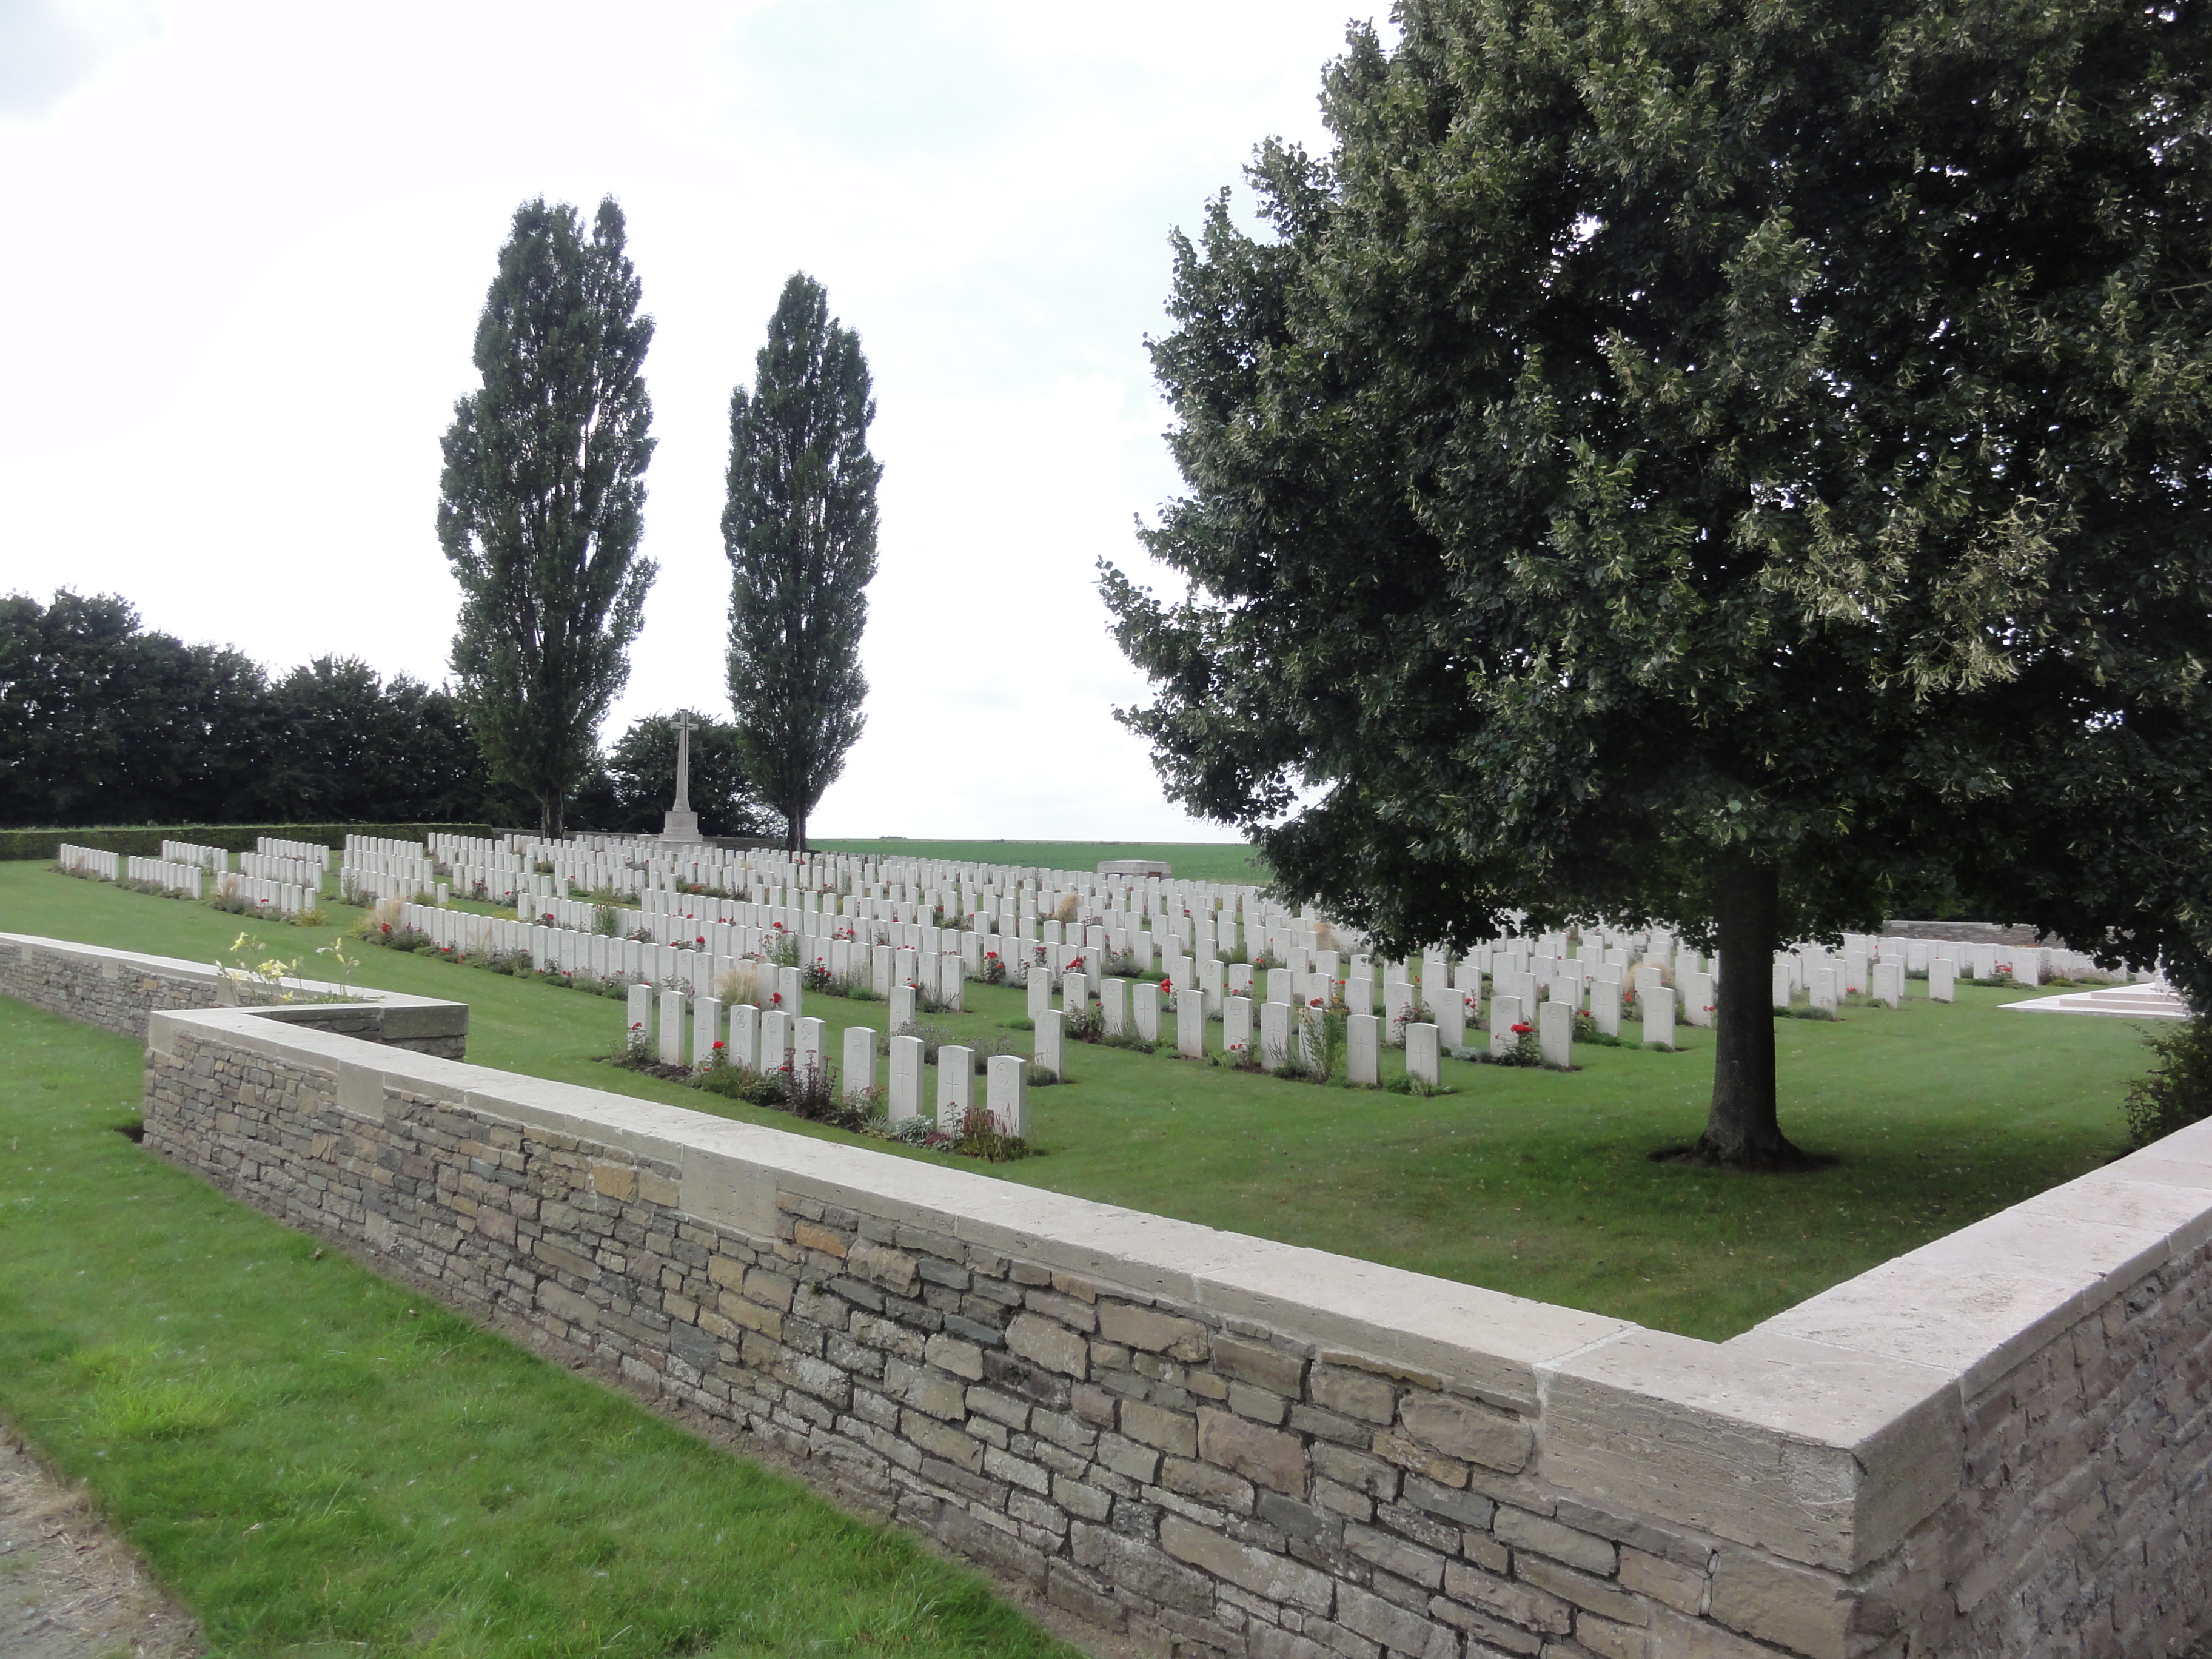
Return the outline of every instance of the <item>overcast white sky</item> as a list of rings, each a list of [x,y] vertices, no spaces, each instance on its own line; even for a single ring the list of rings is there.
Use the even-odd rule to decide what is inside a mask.
[[[1177,489],[1141,340],[1164,328],[1170,226],[1197,227],[1204,202],[1271,132],[1322,143],[1316,93],[1350,17],[1382,15],[1352,0],[1124,0],[1111,8],[793,0],[756,5],[399,4],[366,8],[137,0],[0,0],[0,307],[12,319],[0,411],[0,591],[123,592],[155,629],[236,645],[276,671],[329,652],[441,680],[457,598],[433,532],[441,435],[470,380],[472,328],[513,208],[526,197],[622,203],[656,337],[647,370],[657,415],[645,549],[661,568],[611,736],[635,715],[687,705],[727,713],[721,663],[728,574],[719,537],[729,390],[751,367],[782,282],[805,268],[863,339],[878,387],[883,541],[866,649],[870,726],[814,817],[817,834],[1221,839],[1163,799],[1144,750],[1110,716],[1145,692],[1105,633],[1093,561],[1142,562],[1130,526]]]

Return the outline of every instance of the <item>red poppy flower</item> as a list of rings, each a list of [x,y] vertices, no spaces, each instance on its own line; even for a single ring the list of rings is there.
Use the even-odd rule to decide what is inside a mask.
[[[1516,1024],[1510,1028],[1514,1033],[1517,1035],[1528,1034],[1533,1030],[1534,1027],[1527,1024]]]

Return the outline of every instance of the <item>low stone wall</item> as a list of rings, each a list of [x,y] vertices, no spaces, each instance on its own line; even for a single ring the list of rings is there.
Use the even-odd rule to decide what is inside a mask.
[[[154,1013],[149,1027],[147,1144],[292,1223],[368,1249],[461,1307],[615,1373],[641,1395],[740,1425],[813,1462],[823,1479],[1163,1651],[1269,1659],[1679,1656],[2171,1653],[2206,1625],[2212,1541],[2212,1124],[2202,1126],[1848,1282],[1725,1344],[1705,1343],[1472,1287],[1050,1194],[981,1175],[364,1043],[241,1009]]]
[[[0,993],[70,1018],[143,1040],[154,1011],[238,1006],[241,988],[220,972],[216,965],[22,935],[0,934]],[[448,1059],[465,1057],[468,1005],[380,990],[352,990],[325,982],[291,979],[273,994],[249,987],[248,994],[289,994],[299,1001],[268,1003],[256,1010],[270,1019]]]

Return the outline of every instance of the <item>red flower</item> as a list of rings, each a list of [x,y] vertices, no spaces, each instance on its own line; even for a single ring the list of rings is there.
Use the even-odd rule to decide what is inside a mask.
[[[726,1046],[726,1042],[720,1041],[716,1041],[712,1045],[713,1049],[717,1051],[724,1049]]]
[[[1160,988],[1164,994],[1173,994],[1175,988],[1171,979],[1164,978],[1161,981]]]
[[[1514,1024],[1511,1028],[1512,1031],[1517,1035],[1528,1034],[1533,1030],[1534,1027],[1524,1023]]]
[[[771,994],[771,1003],[780,1003],[781,999],[780,991],[775,993]]]

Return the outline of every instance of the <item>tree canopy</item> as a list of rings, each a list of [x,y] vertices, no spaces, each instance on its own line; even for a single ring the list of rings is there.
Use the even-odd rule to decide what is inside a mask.
[[[1765,957],[1782,940],[1878,926],[1899,894],[1942,890],[2131,963],[2160,956],[2200,1002],[2212,993],[2212,722],[2204,668],[2212,659],[2212,326],[2205,9],[2113,3],[1863,3],[1859,0],[1405,0],[1395,49],[1358,27],[1323,86],[1331,152],[1266,143],[1249,172],[1265,230],[1248,235],[1218,198],[1196,242],[1177,236],[1170,334],[1152,344],[1186,489],[1143,538],[1189,591],[1162,601],[1111,568],[1101,579],[1121,641],[1159,695],[1128,713],[1178,799],[1254,833],[1288,893],[1321,901],[1392,951],[1590,919],[1670,923],[1723,949],[1719,1063],[1703,1156],[1769,1165],[1795,1155],[1776,1123]]]
[[[262,822],[481,822],[489,810],[486,775],[453,696],[402,674],[386,681],[357,659],[323,658],[276,678],[232,647],[184,643],[171,635],[143,629],[135,608],[117,595],[80,596],[64,588],[46,606],[21,593],[0,599],[0,823],[10,826]]]
[[[733,390],[724,541],[733,571],[727,678],[745,769],[765,801],[787,821],[789,846],[804,848],[808,817],[862,731],[867,685],[858,654],[867,617],[866,588],[877,572],[877,487],[882,471],[866,442],[875,412],[870,374],[858,335],[830,316],[825,289],[802,271],[789,278],[757,359],[754,388]]]
[[[588,239],[574,207],[535,200],[518,207],[480,318],[473,352],[481,388],[459,401],[446,439],[437,533],[463,593],[452,663],[477,743],[495,775],[538,801],[541,834],[562,835],[565,802],[591,768],[597,728],[628,676],[628,650],[638,633],[655,566],[639,556],[652,412],[641,372],[653,325],[638,312],[641,288],[626,252],[623,216],[611,198],[599,204]]]

